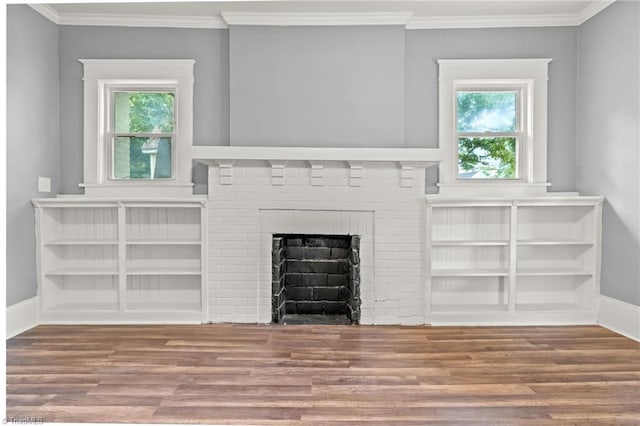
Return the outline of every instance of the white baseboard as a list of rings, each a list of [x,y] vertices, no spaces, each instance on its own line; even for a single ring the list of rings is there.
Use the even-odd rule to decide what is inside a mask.
[[[612,298],[606,296],[600,295],[597,319],[598,324],[615,332],[640,342],[640,306],[635,305]],[[39,323],[39,296],[25,300],[11,306],[7,307],[6,335],[7,339],[15,336],[38,325]]]
[[[33,297],[7,307],[6,328],[6,335],[7,339],[15,336],[38,325],[39,321],[39,296]]]
[[[598,322],[600,325],[613,331],[637,341],[640,341],[640,306],[635,305],[612,298],[606,296],[600,295],[599,301]]]

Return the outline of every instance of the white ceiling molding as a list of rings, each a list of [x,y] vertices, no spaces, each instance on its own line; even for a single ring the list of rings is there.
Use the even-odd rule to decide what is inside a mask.
[[[485,16],[458,16],[436,17],[415,17],[408,23],[407,28],[412,30],[421,29],[453,29],[476,28],[497,28],[520,27],[540,27],[563,26],[574,26],[578,25],[576,16],[568,14],[560,14],[556,15],[507,15]]]
[[[615,2],[617,0],[599,0],[590,3],[579,13],[577,19],[578,23],[575,25],[580,25],[588,20]]]
[[[32,8],[56,24],[65,25],[186,28],[226,29],[230,25],[310,26],[348,26],[371,25],[403,25],[408,29],[502,28],[519,27],[578,26],[611,5],[616,0],[594,0],[577,13],[549,14],[481,15],[446,16],[426,16],[416,15],[412,12],[299,13],[222,12],[211,15],[188,15],[183,16],[169,15],[156,15],[137,13],[60,13],[52,6],[45,4],[29,4]]]
[[[28,4],[30,7],[48,19],[56,24],[60,25],[59,15],[57,11],[50,6],[46,4]]]
[[[590,3],[581,11],[576,14],[551,14],[529,15],[507,15],[485,16],[453,16],[431,17],[416,16],[411,19],[407,26],[407,29],[444,29],[487,28],[530,27],[575,26],[580,25],[606,8],[617,0],[598,0]]]
[[[59,25],[78,25],[101,26],[145,27],[164,27],[177,28],[224,29],[228,28],[224,20],[220,17],[194,16],[143,15],[98,14],[97,14],[64,14],[59,17]]]
[[[44,4],[28,4],[31,8],[58,25],[83,26],[107,26],[140,27],[189,28],[212,29],[228,29],[227,25],[221,17],[217,16],[191,16],[122,14],[68,13],[60,14],[51,6]]]
[[[221,15],[228,25],[255,25],[278,26],[338,26],[361,25],[401,25],[406,26],[410,20],[413,14],[409,12],[362,13],[255,13],[233,12],[222,12]]]

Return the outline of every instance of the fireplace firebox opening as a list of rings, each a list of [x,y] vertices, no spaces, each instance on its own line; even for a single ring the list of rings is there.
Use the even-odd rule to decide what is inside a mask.
[[[358,324],[360,320],[360,255],[359,250],[360,240],[359,236],[347,235],[320,235],[274,234],[272,248],[272,322],[282,324]]]

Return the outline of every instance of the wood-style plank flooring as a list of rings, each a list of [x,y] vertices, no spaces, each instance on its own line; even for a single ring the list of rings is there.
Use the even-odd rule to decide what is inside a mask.
[[[207,424],[347,424],[410,425],[417,424],[634,425],[640,425],[640,344],[597,326],[550,327],[451,327],[226,325],[190,326],[39,326],[7,341],[7,415],[14,418],[39,417],[48,422],[198,423]]]

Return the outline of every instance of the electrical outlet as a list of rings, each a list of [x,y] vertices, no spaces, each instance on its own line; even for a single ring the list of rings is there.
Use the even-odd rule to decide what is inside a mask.
[[[47,193],[51,192],[51,178],[45,177],[38,177],[38,191]]]

